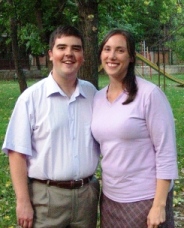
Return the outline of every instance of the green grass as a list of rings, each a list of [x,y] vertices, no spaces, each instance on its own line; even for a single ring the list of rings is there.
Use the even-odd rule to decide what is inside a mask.
[[[178,155],[178,163],[180,179],[176,182],[174,203],[176,207],[181,205],[183,202],[182,195],[184,191],[184,128],[184,87],[180,87],[175,83],[169,80],[166,80],[165,92],[167,96],[173,110],[175,120],[176,128],[177,147]],[[5,228],[12,228],[16,226],[15,205],[15,199],[9,172],[8,160],[7,156],[0,152],[0,227]],[[17,81],[0,81],[0,148],[3,142],[6,129],[12,111],[16,101],[20,93],[19,88]],[[99,86],[101,88],[108,84],[108,77],[104,75],[100,75]],[[151,81],[158,85],[158,74],[151,77],[145,77],[146,79]],[[160,84],[162,89],[164,89],[163,77],[162,76]],[[184,75],[175,75],[179,78],[184,79]],[[28,81],[28,85],[35,83],[35,81]],[[100,171],[98,171],[98,175],[100,175]]]
[[[7,156],[2,153],[0,153],[0,227],[5,228],[11,228],[15,227],[16,223],[15,208],[15,199],[11,181],[9,173],[9,168]],[[17,81],[0,81],[0,147],[2,147],[2,145],[4,138],[8,122],[16,101],[20,93],[19,90],[19,86]],[[35,82],[33,81],[28,81],[28,85],[29,85]]]

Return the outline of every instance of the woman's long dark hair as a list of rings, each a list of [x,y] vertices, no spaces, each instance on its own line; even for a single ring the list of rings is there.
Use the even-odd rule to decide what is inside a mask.
[[[130,57],[132,61],[129,64],[127,73],[125,77],[122,82],[125,87],[126,91],[127,91],[128,95],[127,99],[123,102],[124,105],[127,104],[131,103],[135,98],[138,90],[136,82],[135,69],[136,54],[135,49],[135,42],[133,37],[131,33],[125,30],[121,29],[115,29],[111,31],[104,37],[104,38],[99,48],[99,59],[101,63],[100,57],[104,46],[111,36],[119,34],[125,37],[127,45],[128,52]]]

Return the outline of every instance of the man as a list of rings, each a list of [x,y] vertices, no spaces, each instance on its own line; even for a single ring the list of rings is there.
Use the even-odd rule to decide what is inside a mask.
[[[90,127],[92,111],[92,105],[93,99],[96,89],[91,83],[77,79],[77,73],[84,61],[83,52],[83,40],[79,31],[75,28],[71,26],[58,27],[51,35],[49,45],[49,57],[53,64],[53,68],[49,76],[27,89],[19,98],[15,106],[7,131],[3,147],[3,151],[9,155],[10,169],[13,184],[16,196],[16,212],[18,225],[24,228],[46,228],[53,227],[60,228],[71,227],[95,228],[97,219],[97,208],[99,193],[99,184],[95,177],[93,176],[97,167],[99,158],[98,147],[91,135]]]

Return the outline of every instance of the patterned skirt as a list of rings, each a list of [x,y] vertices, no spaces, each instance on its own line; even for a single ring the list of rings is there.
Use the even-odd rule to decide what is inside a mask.
[[[153,199],[140,201],[139,202],[125,203],[121,203],[115,202],[106,197],[102,192],[100,202],[100,223],[101,223],[100,227],[103,228],[147,228],[147,217],[151,207],[152,207]],[[173,203],[173,188],[169,193],[167,198],[166,209],[166,221],[157,227],[162,228],[175,228],[174,224]]]

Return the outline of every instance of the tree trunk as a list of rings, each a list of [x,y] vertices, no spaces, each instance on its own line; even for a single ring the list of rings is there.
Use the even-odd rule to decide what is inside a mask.
[[[38,55],[35,56],[36,61],[36,65],[38,70],[41,70],[40,60]]]
[[[42,43],[43,43],[47,44],[48,42],[48,40],[45,31],[44,33],[43,20],[42,21],[43,16],[42,1],[38,0],[35,3],[35,10],[34,8],[36,20],[37,24],[37,26],[40,32],[40,36]]]
[[[78,4],[79,18],[80,22],[80,26],[79,27],[84,37],[84,55],[85,61],[83,67],[81,68],[79,73],[80,73],[79,77],[86,80],[90,81],[92,83],[98,88],[98,5],[97,0],[75,0]]]
[[[39,27],[41,41],[46,45],[48,44],[49,40],[48,34],[46,34],[45,30],[44,32],[43,20],[43,16],[42,1],[40,0],[36,0],[35,3],[35,9],[34,7],[35,14],[37,25],[38,29]],[[65,7],[67,0],[63,0],[58,2],[58,10],[61,14],[62,16],[62,13]],[[48,53],[46,49],[44,54],[46,57],[46,67],[49,67],[49,62]],[[38,64],[37,67],[39,70]],[[41,70],[41,65],[40,68]]]
[[[48,40],[45,32],[43,26],[43,22],[42,18],[43,18],[42,6],[42,2],[39,0],[37,0],[35,3],[35,9],[34,7],[35,14],[37,25],[38,28],[40,32],[40,36],[42,43],[47,44],[48,42]],[[41,64],[40,66],[39,56],[36,56],[36,61],[37,69],[40,70],[41,70]],[[46,57],[47,55],[47,51],[46,50],[43,52],[46,52],[41,54],[44,54]],[[48,62],[48,58],[46,58],[46,66],[48,65],[47,60]]]
[[[20,90],[21,94],[27,87],[26,79],[23,71],[21,67],[19,52],[18,42],[17,37],[17,21],[13,14],[12,16],[11,14],[10,19],[10,35],[12,43],[12,48],[14,63],[16,72],[19,85]],[[8,0],[8,3],[12,6],[13,3],[12,0]]]

